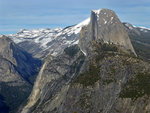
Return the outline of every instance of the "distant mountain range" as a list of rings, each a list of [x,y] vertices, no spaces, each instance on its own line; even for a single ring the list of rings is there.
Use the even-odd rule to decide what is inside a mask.
[[[27,51],[32,54],[33,54],[34,57],[38,58],[42,58],[50,54],[54,56],[58,56],[56,55],[61,54],[63,49],[67,47],[78,43],[80,35],[79,36],[80,31],[83,26],[88,24],[90,19],[88,19],[76,25],[67,27],[63,29],[59,28],[55,29],[48,29],[30,30],[26,30],[24,29],[19,32],[16,34],[8,35],[9,39],[10,38],[20,46],[22,47]]]
[[[21,29],[18,33],[5,36],[3,35],[0,36],[0,113],[79,113],[150,113],[150,90],[149,92],[150,84],[150,29],[141,27],[136,27],[129,23],[122,23],[114,11],[107,9],[102,9],[98,10],[91,10],[91,17],[76,25],[70,26],[63,29],[59,28],[55,29],[43,29],[31,30]]]
[[[90,23],[90,17],[77,25],[69,26],[63,29],[59,28],[53,29],[41,29],[29,30],[23,29],[21,30],[17,33],[8,35],[9,39],[10,38],[16,43],[23,48],[28,52],[32,54],[34,57],[39,58],[43,58],[48,55],[51,54],[52,56],[56,56],[61,54],[63,50],[67,47],[78,43],[80,36],[80,31],[83,26],[88,25],[89,21]],[[144,35],[145,38],[141,40],[138,39],[139,42],[144,41],[144,43],[148,43],[149,44],[150,42],[147,42],[147,40],[149,40],[150,29],[148,28],[142,27],[138,27],[134,26],[129,23],[123,23],[123,25],[128,29],[126,29],[129,34],[131,39],[131,41],[134,36],[137,36],[134,38],[140,37],[144,37],[140,35]],[[104,24],[106,22],[105,20]],[[135,34],[132,36],[131,35]],[[110,19],[112,19],[111,17]],[[134,44],[134,41],[133,42]]]
[[[149,94],[148,88],[150,87],[149,80],[150,82],[150,64],[146,61],[141,59],[144,57],[141,53],[135,51],[133,47],[135,46],[135,49],[138,49],[138,45],[131,46],[132,44],[129,37],[131,36],[132,29],[134,33],[140,35],[145,32],[144,30],[133,27],[137,33],[126,23],[122,24],[115,13],[111,10],[107,9],[103,9],[99,10],[93,11],[91,13],[90,21],[87,25],[83,26],[80,32],[80,36],[78,45],[73,45],[64,49],[61,55],[55,56],[48,55],[38,75],[31,94],[25,106],[18,112],[27,113],[43,113],[41,112],[52,113],[117,113],[140,113],[149,112],[148,106],[150,105],[148,96]],[[135,36],[132,36],[132,41],[135,42],[134,40]],[[136,57],[142,55],[142,58]],[[145,29],[148,33],[150,31]]]

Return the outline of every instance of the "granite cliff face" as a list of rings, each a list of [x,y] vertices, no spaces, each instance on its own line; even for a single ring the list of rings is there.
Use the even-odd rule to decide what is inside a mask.
[[[1,58],[5,59],[6,60],[14,65],[16,70],[20,75],[22,77],[27,80],[28,80],[29,76],[30,77],[35,74],[38,68],[41,64],[40,60],[32,58],[32,56],[17,45],[10,39],[8,37],[4,36],[3,36],[1,37],[0,38],[0,54]]]
[[[86,72],[80,74],[75,80],[70,87],[66,96],[66,99],[64,105],[64,109],[62,113],[71,113],[75,112],[80,113],[117,113],[115,112],[122,113],[141,113],[150,112],[149,104],[149,93],[148,89],[150,85],[150,84],[146,83],[149,81],[149,77],[150,73],[149,72],[150,68],[148,67],[147,69],[148,64],[144,62],[130,57],[117,55],[117,54],[113,55],[107,54],[104,59],[96,60],[96,63],[93,58],[89,66],[90,66]]]
[[[62,112],[62,106],[65,98],[71,81],[77,76],[84,61],[84,56],[77,45],[65,49],[62,55],[59,56],[54,58],[51,56],[48,57],[43,65],[39,74],[37,77],[33,90],[29,98],[27,103],[24,108],[20,111],[19,112],[25,113],[36,112],[34,113],[43,112],[51,112],[57,108],[54,107],[60,107],[58,110],[58,112]]]
[[[37,29],[29,30],[23,29],[18,32],[18,33],[10,35],[7,36],[11,38],[11,39],[21,47],[22,47],[27,51],[33,55],[34,57],[44,59],[45,57],[46,56],[50,54],[54,56],[60,55],[66,47],[76,44],[79,42],[80,35],[82,35],[85,31],[87,28],[88,30],[87,34],[88,36],[87,40],[91,40],[95,39],[98,40],[102,40],[107,43],[114,43],[124,47],[125,48],[135,53],[133,48],[130,42],[130,40],[126,31],[123,25],[120,21],[117,16],[113,11],[106,9],[100,9],[102,10],[92,11],[91,17],[76,25],[70,26],[67,27],[63,29],[59,28],[55,29]],[[83,30],[82,30],[81,34],[80,34],[81,29],[83,27],[88,25],[88,27]]]
[[[59,113],[88,113],[86,112],[95,113],[117,113],[115,112],[124,113],[144,113],[150,111],[149,104],[149,95],[150,93],[148,89],[150,85],[148,81],[150,80],[149,76],[150,74],[150,64],[145,62],[138,58],[132,57],[125,53],[121,53],[117,51],[112,46],[108,45],[106,51],[106,45],[100,45],[97,48],[97,55],[90,59],[84,56],[84,55],[79,48],[77,53],[72,55],[72,51],[76,51],[75,47],[70,48],[69,56],[65,51],[62,56],[57,57],[53,59],[51,57],[46,61],[41,70],[36,80],[35,85],[27,103],[21,112],[24,113]]]
[[[117,16],[114,11],[107,9],[101,9],[99,10],[93,10],[91,13],[90,23],[86,26],[82,28],[80,37],[79,44],[80,48],[86,53],[89,54],[91,47],[92,44],[90,43],[93,41],[103,41],[105,43],[111,44],[115,44],[125,49],[130,51],[136,55],[136,54],[132,45],[129,37],[127,32],[126,32],[125,28]]]
[[[8,108],[6,109],[11,113],[15,112],[21,103],[27,98],[30,93],[32,89],[32,81],[30,81],[30,78],[38,72],[38,68],[40,67],[41,63],[39,60],[35,59],[34,60],[30,54],[26,52],[14,43],[12,40],[5,36],[1,36],[3,37],[0,37],[0,93],[1,97],[0,99],[0,103],[3,103],[6,107],[2,107],[2,109],[0,104],[0,110],[1,112],[7,111],[4,108]]]
[[[130,40],[127,31],[123,25],[113,11],[106,9],[96,11],[92,11],[91,18],[89,25],[83,27],[80,34],[80,38],[79,45],[77,45],[66,48],[62,54],[56,57],[50,56],[52,55],[47,56],[39,74],[37,77],[34,87],[30,96],[24,107],[17,112],[22,113],[118,113],[146,113],[150,112],[150,90],[149,92],[150,84],[150,64],[141,59],[137,57]]]

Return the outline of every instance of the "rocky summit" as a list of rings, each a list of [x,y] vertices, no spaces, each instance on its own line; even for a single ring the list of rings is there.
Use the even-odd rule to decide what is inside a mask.
[[[91,46],[90,42],[93,40],[96,41],[100,41],[98,40],[105,42],[103,43],[113,44],[117,45],[125,49],[130,51],[136,55],[135,51],[132,45],[129,37],[128,34],[125,29],[123,25],[120,21],[118,17],[117,16],[114,11],[107,9],[102,9],[98,10],[92,10],[91,14],[90,23],[81,30],[80,41],[79,40],[79,45],[85,53],[88,53],[90,48],[87,48]]]
[[[62,54],[55,56],[50,54],[44,59],[44,63],[37,77],[32,91],[28,99],[24,104],[18,111],[18,113],[85,113],[150,113],[150,65],[149,61],[147,61],[149,57],[144,55],[140,53],[137,44],[139,41],[133,46],[137,49],[134,49],[129,37],[133,36],[132,38],[132,42],[135,42],[136,38],[133,34],[140,36],[140,34],[144,34],[144,30],[140,32],[136,27],[134,31],[132,31],[131,26],[121,23],[114,11],[107,9],[103,9],[99,10],[93,10],[87,24],[83,26],[80,32],[79,43],[68,47],[63,50]],[[145,50],[145,48],[140,50]]]
[[[35,29],[31,30],[23,29],[15,34],[10,34],[6,36],[0,34],[0,113],[150,113],[150,45],[150,29],[143,27],[138,27],[126,22],[121,22],[115,12],[109,9],[101,9],[97,10],[92,10],[90,17],[78,24],[66,27],[67,28],[45,29]]]

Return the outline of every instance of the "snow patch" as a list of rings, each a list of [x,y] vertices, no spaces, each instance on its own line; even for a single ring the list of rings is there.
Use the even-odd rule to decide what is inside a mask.
[[[97,16],[97,20],[99,20],[99,15],[102,9],[98,9],[100,10],[92,10],[96,15]]]
[[[73,45],[75,45],[79,43],[79,40],[78,40],[74,42]]]
[[[140,28],[144,30],[150,30],[150,28],[146,28],[146,27],[141,26],[136,28]]]
[[[111,17],[111,21],[112,21],[114,17]]]
[[[90,18],[87,18],[87,19],[76,25],[75,27],[82,27],[88,25],[90,21]]]
[[[108,23],[107,22],[103,17],[104,24]]]
[[[87,26],[90,22],[90,18],[87,18],[87,19],[74,26],[68,27],[64,29],[60,28],[52,29],[46,28],[48,29],[35,29],[31,30],[21,29],[18,33],[14,34],[6,35],[10,38],[16,43],[23,43],[27,41],[33,43],[37,44],[41,50],[40,54],[41,53],[47,51],[53,55],[55,56],[59,54],[63,48],[68,47],[72,45],[78,44],[79,42],[79,34],[82,28],[82,27]],[[56,43],[57,47],[54,46]]]
[[[55,56],[57,56],[58,53],[56,52],[54,52],[50,55]]]
[[[84,55],[87,56],[87,54],[82,50],[81,50]]]
[[[97,14],[99,14],[100,13],[102,9],[97,9],[99,10],[91,10]]]
[[[131,30],[133,29],[132,25],[131,25],[128,23],[124,24]]]
[[[140,31],[144,32],[148,32],[146,29],[140,28]]]

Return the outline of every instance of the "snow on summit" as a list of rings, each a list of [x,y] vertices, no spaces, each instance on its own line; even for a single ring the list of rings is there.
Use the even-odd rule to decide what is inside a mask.
[[[88,25],[90,21],[90,18],[87,18],[87,19],[76,25],[62,29],[63,28],[49,29],[32,29],[34,30],[21,29],[18,33],[14,34],[7,35],[16,43],[19,44],[26,44],[26,46],[28,49],[27,45],[30,44],[31,50],[31,52],[33,48],[33,50],[36,49],[31,47],[31,46],[35,46],[37,50],[38,49],[41,50],[41,48],[44,53],[50,53],[52,55],[56,55],[60,53],[62,49],[75,44],[78,44],[80,35],[79,35],[82,28],[84,26]]]
[[[74,34],[78,34],[83,26],[89,25],[87,24],[90,22],[90,18],[89,18],[80,23],[74,26],[66,28],[66,29],[59,28],[53,29],[32,29],[34,30],[21,29],[17,34],[13,34],[9,35],[8,36],[13,39],[15,43],[20,43],[24,41],[34,41],[36,43],[41,43],[41,46],[46,47],[47,47],[46,44],[54,39],[57,39],[57,37],[62,37],[60,36],[65,35],[70,36]]]
[[[67,47],[76,44],[78,44],[80,35],[80,30],[81,32],[82,27],[87,26],[90,22],[90,18],[88,18],[78,24],[64,28],[65,29],[60,28],[52,29],[32,29],[34,30],[21,29],[18,33],[14,34],[6,35],[10,38],[16,43],[20,45],[26,50],[34,56],[34,53],[36,53],[35,57],[40,58],[44,56],[44,55],[48,53],[55,56],[59,54],[61,54],[62,50]],[[92,10],[92,14],[93,12],[97,18],[97,22],[99,23],[99,27],[100,29],[103,25],[114,24],[118,24],[113,22],[115,19],[113,14],[108,12],[108,9],[99,9],[97,10]],[[144,32],[148,32],[149,29],[141,27],[135,27],[138,28]],[[126,24],[131,30],[132,28],[132,26],[130,26],[130,28],[128,24]],[[112,12],[111,9],[110,11]]]
[[[102,9],[97,9],[99,10],[91,10],[97,14],[99,14]]]

